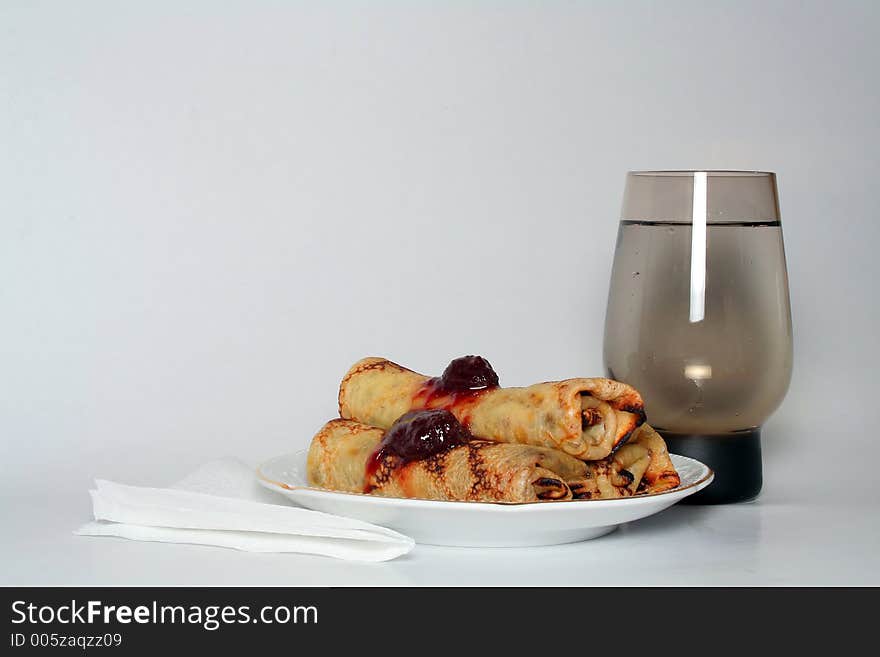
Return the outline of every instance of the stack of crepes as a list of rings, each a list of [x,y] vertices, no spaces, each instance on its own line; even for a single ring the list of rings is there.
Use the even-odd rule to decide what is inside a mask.
[[[447,393],[436,388],[436,378],[427,377],[382,358],[365,358],[355,364],[344,377],[339,390],[339,418],[329,421],[314,437],[308,455],[308,477],[310,485],[326,489],[386,496],[440,500],[515,503],[580,499],[608,499],[663,492],[681,483],[662,438],[645,421],[644,404],[637,390],[623,383],[605,378],[581,378],[542,383],[522,388],[493,386],[468,394]],[[428,458],[401,462],[392,458],[382,467],[372,467],[386,430],[408,411],[443,409],[450,411],[474,438]]]

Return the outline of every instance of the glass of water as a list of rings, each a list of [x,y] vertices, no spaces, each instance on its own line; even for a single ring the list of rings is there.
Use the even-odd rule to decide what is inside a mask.
[[[702,460],[716,471],[716,481],[690,500],[705,503],[721,503],[751,500],[762,488],[760,433],[762,424],[781,403],[787,391],[792,372],[792,332],[788,283],[775,173],[747,171],[640,171],[628,173],[614,261],[605,323],[604,360],[608,376],[636,387],[644,397],[649,422],[666,438],[670,451]]]

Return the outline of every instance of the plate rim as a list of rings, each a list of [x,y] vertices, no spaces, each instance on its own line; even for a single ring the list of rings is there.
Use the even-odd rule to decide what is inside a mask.
[[[582,505],[602,503],[620,505],[630,505],[646,503],[671,495],[686,497],[709,485],[715,477],[715,472],[706,464],[696,459],[682,455],[669,453],[669,455],[695,463],[706,470],[697,481],[665,491],[638,496],[604,499],[584,499],[547,502],[487,502],[452,500],[432,500],[416,498],[388,497],[375,496],[363,493],[333,490],[310,486],[292,485],[272,479],[264,473],[263,469],[271,463],[286,458],[291,458],[308,453],[307,448],[274,456],[260,463],[255,470],[256,477],[259,483],[269,489],[286,495],[288,492],[337,496],[342,496],[380,506],[415,507],[421,508],[489,510],[507,512],[520,512],[538,509],[584,508]]]

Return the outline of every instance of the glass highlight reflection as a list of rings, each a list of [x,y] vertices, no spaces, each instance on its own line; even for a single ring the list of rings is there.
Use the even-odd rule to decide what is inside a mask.
[[[706,233],[707,211],[707,172],[695,172],[693,183],[692,212],[692,228],[690,270],[690,294],[689,321],[693,323],[702,321],[705,316],[706,266]]]

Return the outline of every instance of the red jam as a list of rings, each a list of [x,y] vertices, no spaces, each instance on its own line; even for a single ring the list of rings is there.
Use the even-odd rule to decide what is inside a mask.
[[[469,355],[452,360],[438,380],[437,386],[447,392],[460,392],[481,390],[499,387],[499,378],[489,362],[484,357]]]
[[[479,356],[466,356],[452,360],[441,376],[429,379],[413,396],[412,407],[418,409],[445,409],[451,411],[466,428],[469,424],[472,407],[482,394],[499,386],[499,377],[487,360]]]
[[[412,411],[403,415],[389,428],[379,446],[367,462],[365,484],[365,492],[371,492],[373,478],[383,461],[386,455],[395,455],[397,465],[411,461],[425,459],[468,442],[472,437],[453,414],[443,409]]]

